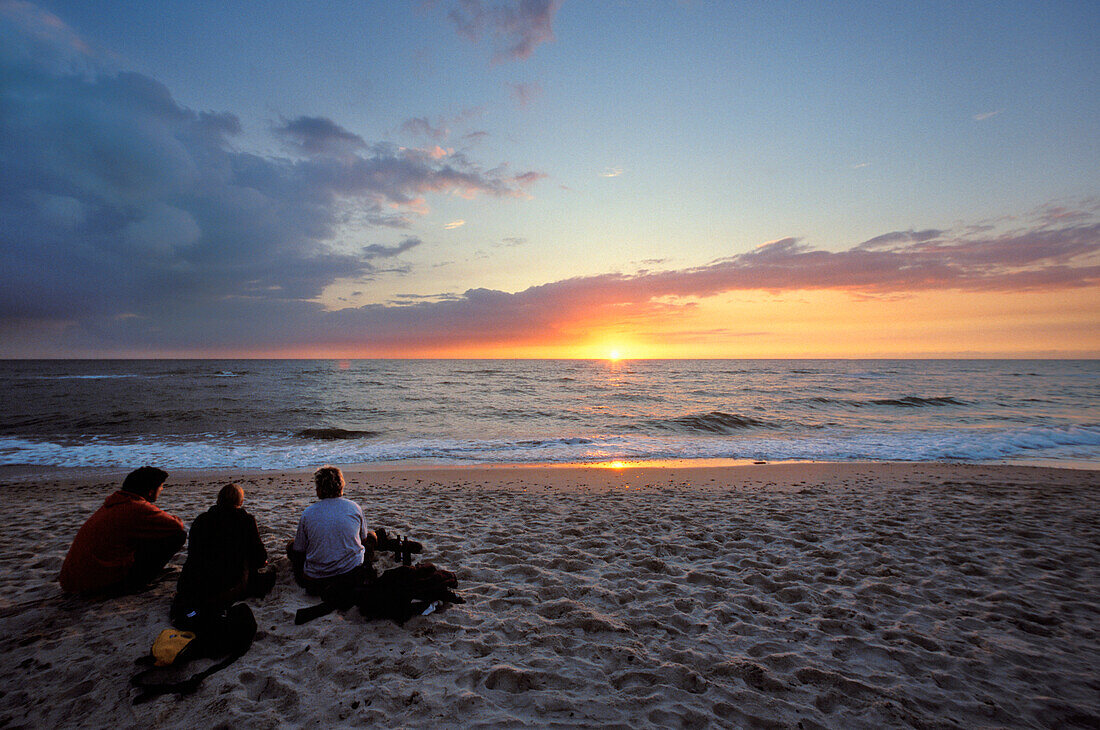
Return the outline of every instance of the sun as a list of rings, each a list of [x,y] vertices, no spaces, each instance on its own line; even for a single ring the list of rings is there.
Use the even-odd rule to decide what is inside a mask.
[[[618,350],[611,350],[608,355],[608,359],[614,361],[620,360],[622,356]]]

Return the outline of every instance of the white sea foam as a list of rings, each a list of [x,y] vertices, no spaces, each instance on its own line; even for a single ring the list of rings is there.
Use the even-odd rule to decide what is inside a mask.
[[[673,459],[734,458],[742,459],[846,461],[986,461],[1017,458],[1051,458],[1100,463],[1100,426],[1077,426],[886,433],[876,431],[819,433],[811,437],[687,437],[673,438],[633,435],[525,440],[400,439],[315,441],[278,438],[255,439],[232,434],[210,434],[194,438],[153,438],[121,439],[97,437],[67,443],[11,437],[0,437],[0,465],[32,465],[70,467],[120,467],[149,463],[172,468],[223,468],[280,469],[308,467],[322,462],[351,463],[429,459],[452,463],[565,462],[619,459]]]

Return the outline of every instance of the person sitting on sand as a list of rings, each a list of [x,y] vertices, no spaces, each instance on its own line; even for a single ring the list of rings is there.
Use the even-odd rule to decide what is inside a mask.
[[[299,522],[295,537],[288,545],[287,549],[296,581],[312,595],[320,595],[334,588],[352,591],[370,577],[372,553],[378,542],[377,534],[367,528],[363,511],[357,503],[343,497],[345,482],[342,472],[335,466],[323,466],[314,473],[318,501],[305,508]]]
[[[244,490],[238,485],[230,482],[219,491],[215,505],[194,520],[189,533],[187,558],[178,582],[177,594],[170,611],[173,622],[182,623],[200,613],[222,610],[247,597],[263,597],[272,589],[276,578],[274,567],[267,565],[267,551],[259,535],[256,520],[243,508]]]
[[[154,505],[162,490],[168,473],[152,466],[144,466],[132,472],[124,479],[121,489],[108,497],[103,504],[80,528],[69,549],[58,577],[62,590],[72,593],[92,593],[110,590],[133,592],[145,589],[183,545],[187,534],[182,521]]]

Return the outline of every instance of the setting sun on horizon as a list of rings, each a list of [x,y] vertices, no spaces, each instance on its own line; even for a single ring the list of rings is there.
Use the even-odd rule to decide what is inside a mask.
[[[139,4],[122,13],[84,2],[0,2],[0,158],[0,357],[710,358],[855,357],[1099,357],[1100,345],[1100,98],[1093,83],[1100,71],[1091,30],[1100,25],[1097,3],[1026,4],[980,12],[971,5],[920,6],[856,2],[802,5],[789,11],[727,3],[624,3],[438,1],[399,3],[227,6],[213,19],[199,3]]]
[[[0,726],[285,727],[1062,727],[1097,724],[1100,519],[1100,1],[360,0],[143,1],[0,0],[0,565],[5,565],[0,690],[9,707]],[[176,629],[241,628],[241,648],[190,678],[186,666],[129,669],[169,619]]]

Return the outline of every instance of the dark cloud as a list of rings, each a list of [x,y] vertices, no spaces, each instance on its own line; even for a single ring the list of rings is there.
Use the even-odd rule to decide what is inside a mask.
[[[521,60],[529,58],[537,46],[554,38],[552,26],[554,16],[561,4],[561,0],[500,0],[496,2],[486,2],[482,0],[458,0],[451,3],[448,17],[461,35],[476,43],[487,37],[494,48],[493,62]]]
[[[274,132],[286,140],[295,148],[309,155],[329,154],[338,155],[347,155],[366,148],[366,143],[361,137],[343,128],[331,120],[321,117],[301,116],[291,120],[283,120],[282,124],[274,128]]]
[[[0,22],[0,40],[25,39],[0,48],[0,354],[252,353],[341,348],[357,352],[423,352],[434,346],[572,342],[589,328],[631,324],[652,332],[666,329],[668,316],[690,309],[700,299],[729,292],[831,290],[868,298],[938,290],[1010,292],[1095,287],[1100,281],[1100,226],[1094,211],[1051,204],[1029,219],[959,228],[893,231],[833,252],[788,237],[699,267],[570,278],[510,293],[475,287],[461,294],[400,296],[390,303],[332,310],[315,300],[333,282],[410,271],[393,260],[421,243],[417,237],[359,247],[348,241],[376,236],[376,226],[403,226],[420,214],[427,194],[520,196],[542,173],[510,171],[505,164],[486,170],[462,153],[370,143],[327,118],[303,116],[281,122],[277,132],[298,153],[285,157],[247,153],[233,145],[242,125],[232,114],[194,111],[178,104],[164,86],[142,74],[95,72],[83,46],[48,17],[20,3],[3,3],[0,10],[18,9],[16,21]]]
[[[412,238],[392,246],[378,244],[356,251],[350,241],[377,226],[404,227],[423,212],[428,193],[524,197],[533,173],[510,174],[504,165],[487,171],[466,156],[368,142],[329,119],[307,115],[281,121],[275,132],[300,154],[287,158],[243,152],[233,144],[242,127],[235,115],[192,110],[178,104],[166,87],[144,74],[104,72],[58,19],[23,3],[3,3],[0,12],[0,56],[0,296],[0,320],[68,322],[127,315],[132,321],[152,321],[157,312],[198,312],[205,303],[245,296],[256,302],[313,299],[337,278],[372,277],[376,259],[395,255],[420,243]]]
[[[396,256],[421,244],[421,240],[416,237],[408,237],[398,244],[391,246],[376,244],[366,247],[363,252],[365,258],[383,258]]]
[[[399,304],[406,304],[413,301],[429,301],[433,302],[446,301],[453,301],[462,298],[458,295],[451,292],[427,295],[406,293],[398,294],[390,301]]]
[[[1012,292],[1086,287],[1100,285],[1100,223],[1049,231],[1020,230],[985,239],[957,238],[945,233],[932,241],[899,243],[889,250],[869,250],[856,246],[837,252],[815,250],[793,238],[771,242],[751,251],[697,267],[675,270],[579,277],[544,284],[513,293],[479,288],[457,295],[402,295],[389,302],[332,311],[313,301],[249,294],[192,301],[187,309],[149,309],[134,317],[88,317],[56,339],[69,351],[111,351],[128,347],[150,351],[183,352],[199,349],[230,352],[291,351],[428,352],[434,347],[571,343],[593,327],[631,326],[637,331],[665,331],[670,317],[692,309],[700,299],[728,292],[758,290],[776,293],[815,290],[843,291],[857,297],[905,295],[923,291],[946,290]],[[756,330],[730,334],[757,335]]]
[[[531,185],[542,179],[549,177],[544,173],[533,171],[523,172],[509,178],[513,182],[518,185],[526,187]]]

